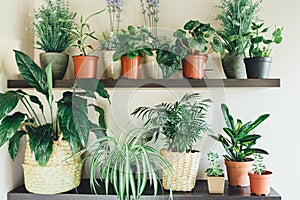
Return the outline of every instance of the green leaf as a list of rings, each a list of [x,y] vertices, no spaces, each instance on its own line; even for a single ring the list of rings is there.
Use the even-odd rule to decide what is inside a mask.
[[[1,120],[14,109],[17,105],[20,99],[21,100],[23,97],[24,96],[17,93],[19,92],[15,91],[9,91],[5,93],[0,93],[0,120]]]
[[[105,114],[104,109],[101,108],[101,107],[94,105],[94,107],[95,111],[99,113],[99,115],[98,122],[100,126],[103,130],[105,133],[106,131],[106,127],[105,118]]]
[[[266,114],[259,116],[256,120],[247,127],[244,131],[244,133],[248,133],[254,129],[255,128],[266,119],[270,116],[269,114]]]
[[[268,152],[262,149],[256,148],[248,148],[244,150],[245,154],[245,156],[249,156],[255,154],[255,153],[260,154],[264,154],[268,155]]]
[[[50,62],[47,66],[45,70],[47,79],[48,93],[49,102],[51,103],[53,99],[52,90],[53,86],[52,73],[52,61],[50,61]]]
[[[38,105],[42,112],[44,112],[44,108],[42,103],[40,102],[38,97],[31,95],[29,95],[30,101]]]
[[[192,20],[188,21],[184,26],[184,29],[190,31],[194,29],[201,24],[200,23],[198,20]]]
[[[9,141],[9,145],[8,150],[10,155],[13,160],[14,160],[17,155],[19,150],[19,148],[20,144],[19,146],[20,139],[23,138],[21,137],[27,133],[24,131],[16,131],[16,132],[13,137],[11,137]]]
[[[180,29],[176,30],[173,34],[174,37],[178,39],[181,39],[185,37],[186,36],[186,32],[183,30]]]
[[[224,104],[221,104],[221,107],[225,121],[227,125],[230,129],[235,130],[234,121],[232,116],[230,115],[228,107]]]

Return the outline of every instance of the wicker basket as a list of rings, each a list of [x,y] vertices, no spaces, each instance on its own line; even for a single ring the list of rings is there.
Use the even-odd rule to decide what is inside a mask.
[[[72,152],[69,144],[65,141],[55,141],[53,147],[53,153],[52,153],[49,161],[46,166],[39,166],[35,160],[34,156],[31,152],[29,144],[27,143],[25,152],[24,163],[22,164],[24,171],[24,180],[26,189],[30,192],[40,194],[55,194],[65,192],[75,188],[80,184],[81,178],[82,165],[80,157],[72,157]]]
[[[170,178],[170,182],[172,186],[172,190],[175,191],[190,191],[195,187],[196,179],[196,178],[198,171],[201,156],[200,152],[187,153],[171,152],[168,151],[164,149],[163,148],[160,152],[161,155],[171,164],[174,169],[175,173],[176,174],[171,177]],[[167,177],[165,173],[163,171],[162,175],[163,185],[164,189],[169,190],[170,188],[169,186]]]

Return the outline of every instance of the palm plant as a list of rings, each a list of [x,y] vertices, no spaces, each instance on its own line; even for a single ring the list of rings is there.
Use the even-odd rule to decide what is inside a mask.
[[[132,112],[132,115],[139,117],[143,119],[147,119],[145,126],[149,126],[151,128],[148,132],[147,139],[151,140],[154,136],[156,141],[160,133],[165,136],[166,143],[168,146],[168,150],[172,151],[181,152],[188,152],[192,150],[193,146],[198,139],[201,139],[201,135],[204,133],[210,132],[209,126],[205,119],[207,115],[206,113],[209,107],[210,99],[199,100],[201,95],[198,93],[193,93],[184,95],[181,100],[174,103],[162,103],[153,107],[139,107]]]

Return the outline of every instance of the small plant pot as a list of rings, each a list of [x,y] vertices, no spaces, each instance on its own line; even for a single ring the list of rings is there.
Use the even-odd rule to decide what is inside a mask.
[[[264,79],[265,78],[269,78],[269,73],[272,60],[272,57],[255,57],[253,58],[245,58],[244,60],[246,67],[247,74],[247,78],[251,78],[256,79],[260,78]]]
[[[126,56],[122,56],[121,59],[122,77],[122,78],[133,79],[139,79],[140,77],[141,58],[141,56],[137,56],[133,58],[130,58]]]
[[[114,61],[113,60],[113,53],[114,55],[115,51],[107,51],[103,50],[101,56],[102,64],[104,68],[105,72],[105,77],[108,79],[119,79],[121,76],[121,64],[120,60]]]
[[[156,51],[152,51],[153,55],[151,56],[150,56],[146,54],[144,55],[143,64],[145,68],[147,73],[147,77],[151,79],[162,79],[163,77],[163,73],[156,59]]]
[[[224,191],[225,177],[224,176],[220,177],[207,176],[208,189],[209,193],[222,194],[224,193]]]
[[[224,57],[223,59],[222,57],[222,64],[224,72],[228,80],[229,79],[245,79],[247,78],[245,66],[243,59],[244,59],[243,56],[232,55],[227,53],[226,53]]]
[[[184,77],[192,79],[204,79],[206,63],[207,59],[207,55],[189,55],[185,56],[182,62],[183,72]]]
[[[248,173],[250,181],[250,188],[251,194],[254,194],[260,196],[266,196],[270,194],[271,176],[272,178],[273,173],[270,171],[266,171],[260,175],[258,174],[254,174],[253,170]]]
[[[229,185],[234,186],[245,187],[250,185],[248,174],[252,167],[253,161],[241,162],[239,162],[229,161],[225,159],[225,162],[227,173],[229,184]]]
[[[97,64],[99,57],[95,56],[73,56],[75,78],[79,79],[82,78],[96,78],[97,70]]]
[[[63,53],[53,52],[48,52],[44,53],[40,53],[40,63],[43,70],[47,67],[51,60],[52,62],[52,75],[54,80],[58,80],[63,78],[66,72],[68,66],[69,56],[69,55]]]

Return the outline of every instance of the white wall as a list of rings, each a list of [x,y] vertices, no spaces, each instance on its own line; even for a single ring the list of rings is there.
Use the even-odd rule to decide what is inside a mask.
[[[258,146],[263,147],[270,152],[270,156],[266,157],[267,166],[274,171],[273,186],[285,199],[292,200],[297,198],[298,180],[300,176],[297,169],[300,163],[299,150],[299,135],[297,128],[300,110],[300,96],[298,91],[300,83],[298,76],[300,69],[299,63],[297,62],[300,30],[298,25],[300,3],[294,0],[279,1],[269,0],[264,0],[261,15],[269,26],[284,26],[284,43],[274,49],[271,77],[281,78],[282,88],[228,89],[193,89],[200,92],[206,97],[212,97],[214,103],[210,117],[215,133],[220,133],[223,123],[219,107],[221,102],[226,102],[234,115],[246,120],[251,120],[263,113],[270,113],[271,117],[257,129],[263,136]],[[129,125],[129,113],[136,107],[140,105],[152,105],[164,101],[173,101],[192,89],[182,90],[151,90],[147,89],[121,90],[108,90],[112,96],[112,107],[108,111],[110,128],[117,132],[119,128],[126,129],[139,122],[135,121]],[[28,53],[32,54],[32,37],[24,34],[24,24],[28,24],[29,6],[20,0],[8,1],[1,0],[1,8],[0,12],[1,28],[0,37],[3,41],[1,43],[1,51],[5,47],[5,52],[0,54],[5,63],[12,55],[10,48],[17,46]],[[216,14],[216,9],[212,6],[217,4],[218,0],[191,0],[187,1],[179,0],[163,0],[160,5],[160,27],[174,30],[181,27],[188,19],[198,19],[216,24],[213,20]],[[8,158],[5,147],[0,149],[0,168],[5,170],[0,170],[0,200],[4,199],[7,191],[22,182],[19,163],[12,164]],[[140,25],[142,22],[139,11],[139,0],[127,0],[125,6],[123,28],[129,24]],[[85,15],[94,11],[104,8],[104,1],[94,0],[71,0],[71,6],[79,12]],[[108,30],[108,21],[107,14],[103,14],[96,17],[93,22],[99,31]],[[205,140],[203,151],[204,155],[210,149],[223,153],[219,145],[210,140]],[[199,179],[204,177],[203,171],[208,164],[203,156],[200,169]],[[13,65],[4,63],[1,68],[8,73]],[[5,44],[13,37],[11,46]],[[17,7],[8,9],[3,4]],[[7,174],[16,174],[14,178]],[[24,4],[25,10],[20,6]],[[14,165],[17,169],[11,169]],[[284,181],[289,180],[289,184]]]

